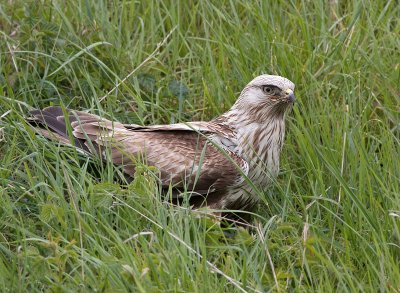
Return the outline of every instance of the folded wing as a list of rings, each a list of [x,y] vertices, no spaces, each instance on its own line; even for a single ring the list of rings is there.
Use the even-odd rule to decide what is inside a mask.
[[[162,125],[146,127],[135,125],[125,125],[105,119],[95,115],[82,112],[63,109],[59,107],[51,107],[41,110],[36,110],[31,112],[32,117],[29,121],[39,133],[50,139],[57,140],[64,144],[72,145],[86,152],[106,158],[111,158],[114,164],[122,167],[124,172],[133,177],[136,164],[143,163],[150,166],[154,166],[159,170],[160,180],[163,187],[168,188],[171,184],[174,188],[182,190],[186,189],[194,193],[205,195],[211,193],[225,193],[227,189],[236,185],[243,181],[242,174],[246,175],[247,163],[233,152],[222,150],[208,139],[208,135],[213,134],[213,127],[208,127],[207,122],[192,122],[188,124]],[[218,135],[222,135],[219,130]]]

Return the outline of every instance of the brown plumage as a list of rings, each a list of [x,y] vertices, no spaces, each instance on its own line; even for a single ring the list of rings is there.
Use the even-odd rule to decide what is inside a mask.
[[[210,209],[251,211],[257,202],[257,196],[253,188],[264,190],[279,171],[279,154],[283,143],[284,133],[284,116],[286,111],[294,101],[294,84],[281,76],[261,75],[250,82],[244,89],[236,102],[229,111],[209,122],[192,122],[167,125],[142,126],[121,124],[89,113],[53,107],[31,111],[29,121],[36,131],[50,139],[57,140],[63,144],[71,145],[87,153],[105,158],[111,158],[114,164],[121,166],[126,174],[133,177],[135,172],[135,165],[140,161],[159,170],[160,185],[167,191],[171,186],[174,191],[174,196],[178,201],[185,194],[190,194],[190,203],[196,208],[207,205]],[[239,216],[235,213],[222,213],[230,219],[248,219],[245,214]]]

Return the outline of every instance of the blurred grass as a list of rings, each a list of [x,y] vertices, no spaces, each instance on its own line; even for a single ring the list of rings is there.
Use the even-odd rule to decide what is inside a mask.
[[[18,1],[5,0],[0,3],[0,290],[5,292],[42,291],[139,291],[143,292],[176,291],[226,292],[237,291],[343,291],[398,292],[400,288],[400,166],[399,158],[400,8],[397,1],[136,1]],[[282,170],[277,183],[265,197],[254,223],[258,228],[250,233],[242,229],[231,239],[213,222],[185,210],[171,208],[160,201],[156,182],[144,167],[128,187],[123,187],[124,180],[114,166],[86,159],[75,151],[37,137],[24,126],[23,118],[30,105],[35,108],[62,104],[71,108],[86,109],[124,122],[145,124],[210,119],[228,109],[246,83],[260,73],[280,74],[294,81],[299,102],[291,115],[282,160]],[[171,31],[171,35],[153,58],[141,67],[137,68]],[[134,70],[133,74],[113,92],[106,94]]]

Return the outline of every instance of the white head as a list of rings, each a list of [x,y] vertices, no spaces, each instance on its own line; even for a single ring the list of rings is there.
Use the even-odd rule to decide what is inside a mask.
[[[294,91],[295,87],[294,83],[284,77],[272,75],[260,75],[252,80],[242,91],[238,99],[231,109],[231,110],[249,114],[255,120],[262,123],[264,119],[270,118],[273,116],[278,116],[283,117],[283,115],[290,106],[294,103],[295,99]]]

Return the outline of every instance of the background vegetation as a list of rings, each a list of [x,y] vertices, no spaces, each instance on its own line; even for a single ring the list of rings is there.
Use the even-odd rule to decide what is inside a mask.
[[[126,0],[70,1],[49,1],[1,0],[0,8],[0,292],[48,291],[159,292],[312,291],[400,292],[400,165],[399,161],[400,7],[398,1],[368,0],[340,1],[130,1]],[[280,74],[297,83],[298,102],[291,114],[282,160],[282,171],[275,186],[265,195],[250,232],[241,228],[229,238],[216,223],[187,210],[172,208],[159,198],[156,180],[142,167],[132,183],[128,185],[113,166],[89,159],[73,150],[35,136],[22,119],[30,108],[61,104],[70,108],[83,109],[125,122],[146,124],[209,119],[228,109],[246,83],[260,73]],[[115,91],[108,92],[128,77]]]

